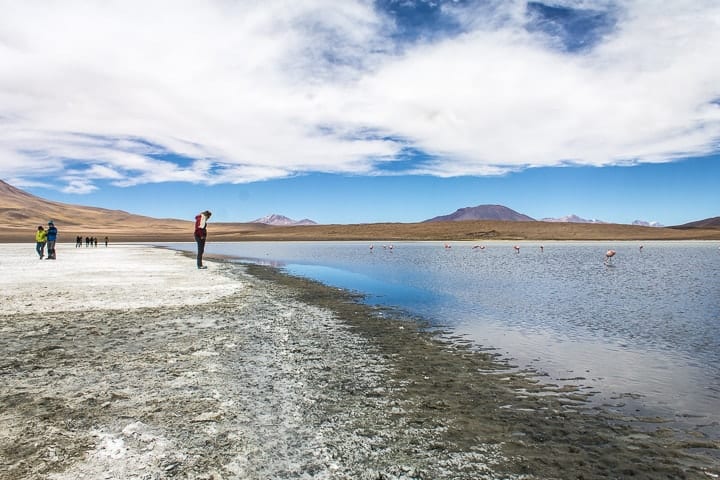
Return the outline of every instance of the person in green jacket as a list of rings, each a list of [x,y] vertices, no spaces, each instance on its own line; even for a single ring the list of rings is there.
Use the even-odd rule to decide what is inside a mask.
[[[36,234],[36,251],[38,254],[40,259],[43,259],[44,255],[44,250],[47,240],[47,233],[42,226],[38,226]]]

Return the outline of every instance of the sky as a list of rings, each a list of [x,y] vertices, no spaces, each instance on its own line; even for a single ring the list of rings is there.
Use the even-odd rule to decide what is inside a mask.
[[[720,2],[716,0],[567,0],[536,2],[512,0],[106,0],[28,1],[0,0],[0,179],[36,195],[55,201],[117,209],[155,217],[192,219],[199,210],[211,209],[214,221],[247,222],[272,213],[324,223],[415,222],[480,204],[501,204],[537,219],[572,215],[626,224],[638,219],[674,225],[720,215]]]

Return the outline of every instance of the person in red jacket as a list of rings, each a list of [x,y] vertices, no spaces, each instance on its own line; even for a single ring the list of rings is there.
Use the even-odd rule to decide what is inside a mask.
[[[197,245],[197,269],[206,269],[207,267],[203,265],[202,259],[204,251],[207,234],[207,222],[212,214],[210,211],[207,210],[195,216],[195,226],[194,235]]]

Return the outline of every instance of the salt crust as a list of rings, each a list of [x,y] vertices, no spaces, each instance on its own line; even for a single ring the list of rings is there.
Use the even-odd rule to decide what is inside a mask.
[[[60,244],[56,248],[57,260],[40,260],[34,249],[34,244],[0,244],[0,288],[2,303],[2,312],[6,314],[44,312],[52,310],[75,311],[90,309],[128,309],[165,307],[206,303],[235,293],[243,285],[230,278],[216,274],[218,264],[208,263],[208,270],[197,270],[195,261],[179,253],[140,245],[118,245],[76,248],[72,245]]]

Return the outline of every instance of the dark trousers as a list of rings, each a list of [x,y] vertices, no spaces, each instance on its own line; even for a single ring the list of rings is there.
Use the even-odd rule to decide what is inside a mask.
[[[197,235],[195,235],[195,239],[197,244],[197,267],[201,267],[202,265],[202,259],[204,251],[206,239],[206,237],[202,237]]]
[[[36,242],[36,250],[40,258],[42,259],[44,256],[45,242]]]
[[[54,259],[56,258],[55,245],[56,241],[54,240],[48,240],[47,243],[47,251],[48,255],[47,258],[50,259]]]

